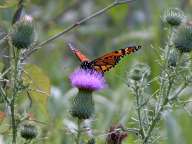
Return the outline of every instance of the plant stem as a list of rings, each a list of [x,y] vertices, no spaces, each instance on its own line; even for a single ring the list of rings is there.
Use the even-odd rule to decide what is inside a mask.
[[[142,139],[145,137],[144,130],[142,124],[141,114],[140,107],[141,109],[139,97],[140,97],[139,87],[137,85],[135,89],[136,97],[137,111],[138,118],[139,122],[140,132]]]
[[[15,118],[15,112],[14,114],[15,108],[14,109],[15,105],[14,107],[15,103],[15,98],[13,98],[11,102],[11,106],[10,104],[11,110],[11,114],[12,128],[12,136],[13,134],[12,139],[12,144],[16,144],[16,140],[17,134],[16,135],[17,131],[17,128]]]
[[[79,119],[78,118],[77,123],[78,128],[77,133],[76,144],[80,144],[81,130],[81,120]]]
[[[18,76],[19,70],[18,71],[19,61],[19,55],[20,51],[16,49],[10,44],[10,53],[11,51],[10,55],[12,56],[11,62],[12,72],[11,77],[12,91],[12,95],[10,104],[11,112],[11,116],[12,132],[12,144],[16,144],[17,130],[17,125],[15,117],[15,99],[17,95],[18,90],[17,89],[18,85],[18,81],[19,75]]]
[[[150,137],[152,132],[156,125],[159,121],[160,119],[161,113],[164,109],[164,107],[169,101],[169,97],[170,93],[175,77],[169,74],[173,71],[169,68],[168,63],[168,59],[170,51],[170,49],[172,46],[172,41],[174,29],[171,29],[169,38],[168,43],[165,48],[165,54],[164,52],[165,58],[165,62],[163,67],[162,76],[161,82],[160,89],[159,97],[162,98],[160,102],[158,103],[161,103],[158,110],[147,131],[147,133],[144,139],[143,140],[143,144],[147,144],[148,141]],[[169,80],[168,81],[168,82],[165,81]],[[176,70],[177,72],[177,67]]]

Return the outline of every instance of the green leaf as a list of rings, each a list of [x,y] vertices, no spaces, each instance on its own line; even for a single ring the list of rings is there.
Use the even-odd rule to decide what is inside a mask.
[[[29,93],[32,99],[33,106],[35,103],[35,107],[37,105],[40,111],[41,111],[45,114],[47,114],[47,103],[48,97],[50,94],[50,81],[48,77],[44,73],[38,66],[30,64],[27,65],[26,64],[24,69],[25,71],[23,75],[23,80],[25,85],[29,85],[29,89],[30,89]]]
[[[17,1],[15,0],[6,0],[5,2],[0,4],[0,9],[3,9],[15,6],[17,3]]]

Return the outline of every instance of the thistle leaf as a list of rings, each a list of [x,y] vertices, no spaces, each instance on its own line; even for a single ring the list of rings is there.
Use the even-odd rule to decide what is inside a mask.
[[[24,68],[25,72],[23,75],[24,86],[25,85],[29,85],[29,93],[32,99],[33,104],[37,105],[39,108],[39,110],[46,114],[47,114],[47,101],[48,97],[50,94],[50,81],[48,77],[45,74],[38,66],[30,64],[27,65],[26,64]]]

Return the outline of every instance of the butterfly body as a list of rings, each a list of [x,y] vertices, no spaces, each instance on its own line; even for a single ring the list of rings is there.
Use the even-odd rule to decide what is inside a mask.
[[[84,69],[88,69],[95,70],[95,71],[103,73],[109,70],[117,64],[120,60],[120,59],[126,55],[130,54],[140,49],[142,47],[140,46],[130,46],[123,49],[118,50],[114,51],[113,51],[102,56],[92,61],[90,60],[78,50],[74,48],[74,47],[71,43],[69,44],[68,44],[73,53],[77,56],[82,63],[81,64],[81,68]]]
[[[89,61],[83,61],[80,66],[81,68],[86,69],[94,69],[93,66],[93,64]]]

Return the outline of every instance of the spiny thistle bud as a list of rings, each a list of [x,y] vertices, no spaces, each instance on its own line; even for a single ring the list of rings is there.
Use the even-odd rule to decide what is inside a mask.
[[[76,71],[71,74],[70,79],[71,83],[73,87],[77,87],[79,90],[78,94],[76,95],[74,99],[72,105],[71,113],[73,117],[76,117],[80,119],[88,119],[93,115],[94,111],[94,102],[92,96],[92,92],[95,91],[105,88],[106,84],[105,80],[102,74],[92,70],[77,69]]]
[[[108,132],[107,138],[106,139],[106,143],[109,144],[121,144],[124,139],[128,136],[127,132],[123,131],[124,129],[122,125],[118,125],[116,126],[112,126]]]
[[[184,12],[177,8],[170,8],[166,10],[163,15],[163,21],[168,24],[172,26],[179,26],[185,19],[185,17]]]
[[[168,66],[175,67],[176,67],[178,58],[178,54],[176,50],[174,49],[172,49],[169,54],[168,59]]]
[[[145,64],[144,64],[138,63],[140,64],[135,64],[131,70],[128,74],[128,79],[131,79],[135,81],[139,81],[144,78],[148,77],[150,74],[150,70],[149,66],[148,66]]]
[[[89,119],[94,113],[94,103],[92,95],[92,92],[91,91],[83,90],[80,89],[78,94],[74,97],[72,105],[71,113],[73,117],[76,117],[80,119]]]
[[[27,48],[34,42],[35,38],[35,32],[34,27],[33,20],[31,16],[27,16],[27,15],[23,17],[13,25],[13,30],[12,28],[11,35],[10,33],[12,43],[16,48],[21,49]]]
[[[36,137],[38,133],[37,128],[36,126],[30,123],[26,123],[22,125],[21,128],[20,133],[23,138],[27,140],[30,140]]]
[[[186,53],[191,51],[192,49],[192,26],[188,25],[181,25],[177,30],[173,39],[173,42],[176,48],[182,53]]]

